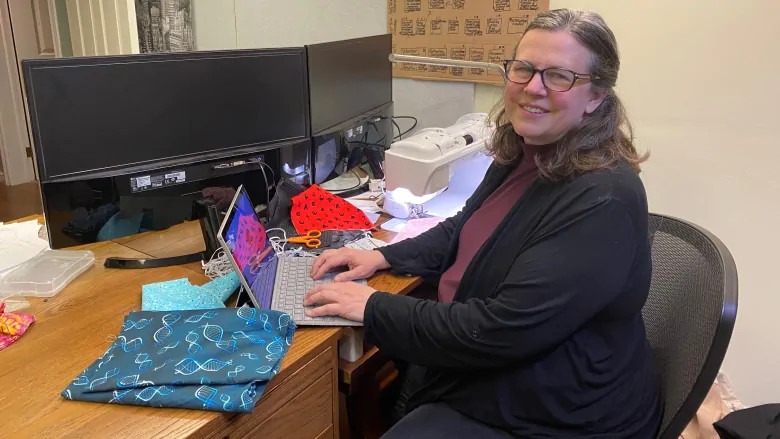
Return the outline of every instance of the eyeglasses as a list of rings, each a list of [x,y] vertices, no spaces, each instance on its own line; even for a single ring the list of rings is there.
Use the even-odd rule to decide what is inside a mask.
[[[527,62],[518,60],[505,60],[504,63],[507,79],[512,82],[520,84],[526,84],[530,82],[535,74],[539,71],[544,86],[550,90],[556,92],[565,92],[570,90],[578,79],[593,80],[600,78],[594,75],[577,73],[567,69],[557,68],[537,69]]]

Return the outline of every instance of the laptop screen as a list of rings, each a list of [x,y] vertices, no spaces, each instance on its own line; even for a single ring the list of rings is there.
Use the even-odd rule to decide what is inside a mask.
[[[226,219],[227,223],[222,236],[236,264],[260,307],[266,309],[270,308],[277,259],[265,231],[256,214],[252,203],[244,190],[240,188]]]

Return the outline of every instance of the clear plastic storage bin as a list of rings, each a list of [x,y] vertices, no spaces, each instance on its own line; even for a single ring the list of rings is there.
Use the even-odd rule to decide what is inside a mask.
[[[39,297],[51,297],[55,295],[79,275],[91,267],[95,260],[94,252],[86,250],[51,250],[47,249],[25,262],[12,269],[0,278],[0,299],[16,295]]]
[[[0,303],[5,304],[6,306],[3,312],[13,312],[25,309],[29,306],[29,301],[25,300],[23,296],[19,295],[4,297],[0,294]]]

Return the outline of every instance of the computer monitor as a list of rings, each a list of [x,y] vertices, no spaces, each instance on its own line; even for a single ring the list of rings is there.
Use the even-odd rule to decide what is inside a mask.
[[[393,141],[392,66],[388,59],[392,49],[392,37],[388,34],[361,38],[310,45],[306,47],[307,51],[309,75],[313,170],[313,181],[330,191],[344,196],[363,191],[369,177],[383,178],[382,164],[385,150]],[[366,164],[360,173],[355,172],[355,167]]]
[[[312,135],[316,136],[342,123],[386,104],[392,101],[392,65],[388,58],[392,50],[392,38],[390,34],[385,34],[347,40],[308,45],[307,49],[310,96],[311,126]]]
[[[203,198],[202,189],[237,187],[243,184],[255,200],[267,202],[270,189],[286,170],[310,165],[289,160],[289,156],[308,159],[311,146],[305,49],[297,48],[52,59],[23,61],[32,136],[50,244],[53,249],[103,240],[166,227],[194,217],[193,201]]]
[[[306,56],[303,48],[273,49],[26,60],[23,65],[38,174],[41,182],[73,180],[83,176],[106,177],[136,171],[220,158],[242,153],[277,147],[279,143],[301,141],[309,136]]]

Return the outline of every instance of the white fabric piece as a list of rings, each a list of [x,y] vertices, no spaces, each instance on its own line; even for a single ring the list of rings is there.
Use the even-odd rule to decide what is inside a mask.
[[[476,158],[468,162],[457,165],[449,184],[448,188],[443,192],[424,204],[425,214],[444,218],[448,218],[456,215],[464,206],[466,201],[474,192],[481,182],[487,170],[492,162],[492,157],[481,155]]]
[[[381,224],[382,229],[397,233],[401,231],[406,224],[407,224],[408,220],[404,220],[396,218],[391,219]]]

